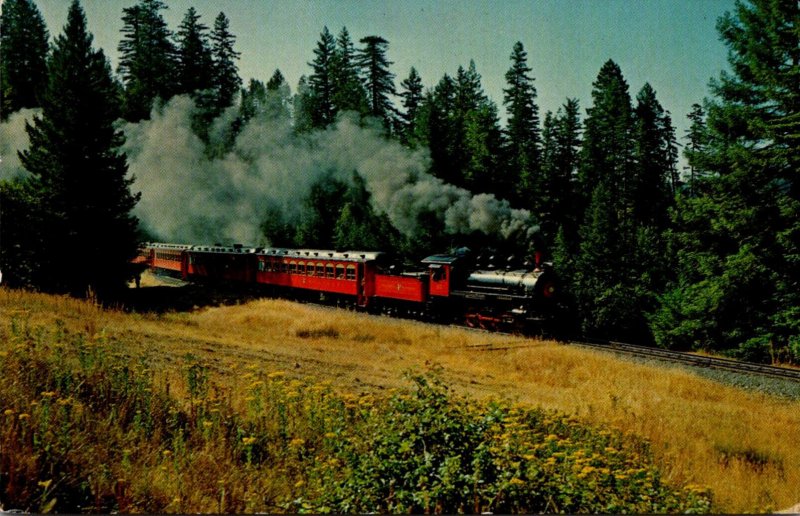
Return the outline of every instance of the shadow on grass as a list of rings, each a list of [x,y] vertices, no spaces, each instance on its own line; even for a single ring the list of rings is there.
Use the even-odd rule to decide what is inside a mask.
[[[253,287],[208,284],[187,284],[180,286],[149,286],[138,288],[129,288],[108,304],[113,305],[129,312],[148,313],[182,312],[191,311],[210,306],[235,305],[261,298],[267,297],[267,293],[251,288]]]

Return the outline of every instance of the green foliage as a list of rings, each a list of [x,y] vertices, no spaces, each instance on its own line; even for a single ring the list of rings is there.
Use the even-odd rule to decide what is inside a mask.
[[[579,158],[581,142],[581,127],[579,113],[579,105],[577,99],[570,99],[553,115],[548,112],[545,118],[542,137],[543,143],[541,171],[538,177],[529,178],[533,181],[531,187],[536,194],[529,201],[530,207],[542,222],[542,231],[546,249],[552,250],[556,239],[556,235],[561,227],[564,231],[562,237],[574,244],[580,220],[578,210],[573,209],[576,198],[576,175],[579,165]]]
[[[385,402],[371,403],[357,411],[358,419],[350,438],[338,443],[334,451],[335,459],[322,464],[310,473],[309,491],[318,495],[303,500],[309,509],[321,512],[434,512],[438,513],[487,512],[513,513],[558,512],[706,512],[710,506],[707,494],[700,489],[674,490],[666,485],[650,462],[646,443],[625,440],[622,435],[583,427],[573,420],[542,410],[528,410],[499,402],[479,404],[453,396],[438,375],[411,375],[416,391],[412,394],[397,394]]]
[[[336,44],[333,36],[326,26],[323,30],[314,52],[315,57],[313,62],[308,64],[312,67],[312,72],[306,83],[307,89],[298,87],[298,92],[302,97],[302,108],[301,113],[307,117],[311,128],[324,128],[335,122],[336,108],[333,102],[334,87],[333,65],[336,48]]]
[[[530,74],[532,70],[527,63],[527,54],[521,42],[516,42],[510,57],[513,66],[504,74],[508,87],[504,89],[504,97],[503,101],[508,113],[508,120],[505,132],[507,139],[506,153],[509,172],[510,187],[514,189],[515,199],[523,206],[535,204],[537,199],[548,198],[536,187],[541,165],[541,136],[538,109],[536,102],[537,92]]]
[[[172,33],[168,28],[160,12],[168,7],[163,0],[140,0],[137,4],[123,9],[123,36],[118,46],[120,59],[117,71],[122,77],[125,89],[123,99],[123,115],[126,120],[134,122],[149,118],[153,102],[157,99],[168,100],[174,93],[176,86],[174,79],[176,50],[172,40]]]
[[[30,182],[22,179],[15,179],[8,181],[0,181],[0,228],[2,228],[2,245],[0,245],[0,270],[3,274],[3,284],[12,287],[32,287],[37,284],[39,267],[40,253],[43,246],[37,231],[32,230],[41,226],[40,216],[36,208],[37,196]]]
[[[0,481],[4,504],[29,510],[67,512],[281,512],[543,512],[640,513],[709,512],[710,493],[696,486],[675,486],[665,481],[652,459],[646,442],[615,432],[592,428],[557,413],[496,401],[478,402],[453,395],[436,372],[408,375],[415,389],[396,391],[385,396],[338,394],[328,385],[289,379],[284,372],[266,372],[253,365],[237,372],[233,390],[220,390],[213,381],[212,369],[188,354],[180,363],[182,377],[165,377],[156,371],[150,358],[130,355],[125,341],[96,330],[72,332],[61,322],[50,328],[34,326],[24,316],[14,318],[0,349],[0,462],[7,473]],[[745,449],[725,449],[730,460],[769,461],[770,457]]]
[[[401,82],[402,91],[399,95],[402,99],[402,104],[404,111],[399,115],[398,126],[398,133],[401,141],[405,144],[413,148],[418,144],[418,133],[417,129],[420,119],[421,111],[424,100],[423,87],[421,78],[415,68],[411,67],[408,77]]]
[[[504,199],[512,197],[510,193],[514,185],[503,160],[504,137],[500,128],[496,106],[484,93],[481,84],[481,77],[478,73],[474,62],[470,61],[468,68],[459,67],[456,78],[445,75],[426,99],[419,111],[419,120],[416,128],[419,139],[426,142],[432,157],[431,172],[446,182],[479,193],[492,193]]]
[[[207,26],[200,22],[200,16],[192,6],[187,11],[179,27],[177,34],[177,81],[176,94],[193,94],[200,91],[207,90],[212,87],[213,69],[213,64]]]
[[[369,110],[366,91],[359,76],[359,69],[357,61],[357,54],[347,29],[343,27],[337,39],[336,46],[332,61],[333,88],[332,101],[337,112],[350,111],[361,114],[367,114]]]
[[[48,32],[41,14],[32,0],[5,0],[0,15],[0,119],[6,119],[12,113],[20,109],[40,106],[38,96],[42,94],[47,82],[47,71],[46,62],[48,50]]]
[[[129,213],[139,198],[128,190],[133,180],[126,177],[127,169],[126,157],[118,151],[125,137],[113,126],[119,115],[116,86],[103,52],[91,49],[92,36],[87,32],[85,16],[78,2],[73,1],[64,33],[56,38],[48,66],[50,80],[42,101],[42,114],[27,129],[31,144],[28,150],[20,154],[23,165],[32,175],[29,207],[33,213],[21,216],[20,223],[27,220],[40,222],[32,230],[37,233],[35,285],[44,290],[84,295],[90,290],[100,293],[109,293],[123,287],[130,275],[129,262],[137,252],[136,229],[138,220]],[[97,260],[87,260],[86,256],[103,257]]]
[[[232,105],[241,86],[242,81],[238,74],[238,68],[235,61],[239,59],[240,53],[234,49],[235,37],[229,30],[229,21],[224,13],[220,12],[216,18],[210,37],[211,43],[212,71],[213,71],[211,84],[214,91],[214,105],[217,115]]]
[[[338,220],[347,188],[346,184],[333,177],[333,173],[329,172],[313,184],[308,196],[304,201],[299,223],[296,230],[295,240],[301,247],[320,248],[330,248],[333,240],[334,228],[332,221]]]
[[[396,94],[394,83],[395,74],[391,72],[390,67],[393,63],[387,58],[388,41],[382,37],[373,35],[365,37],[359,40],[365,46],[358,51],[357,62],[362,74],[362,79],[364,84],[369,115],[382,121],[386,134],[390,134],[395,124],[395,109],[390,98]]]
[[[707,117],[704,124],[701,109],[692,110],[692,147],[689,162],[707,177],[693,181],[691,192],[694,197],[680,204],[674,215],[673,245],[678,251],[679,282],[654,319],[657,338],[662,345],[678,345],[677,339],[691,337],[686,346],[731,350],[733,354],[764,361],[768,350],[772,360],[797,359],[792,349],[797,340],[800,272],[798,260],[800,190],[795,179],[798,160],[796,136],[800,94],[796,86],[798,71],[796,24],[800,21],[800,7],[795,3],[776,0],[755,0],[737,3],[734,12],[726,14],[718,23],[719,34],[729,49],[730,73],[724,72],[711,85],[715,98],[706,104]]]

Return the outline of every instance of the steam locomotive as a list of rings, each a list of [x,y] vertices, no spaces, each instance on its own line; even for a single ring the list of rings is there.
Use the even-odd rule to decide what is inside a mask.
[[[557,282],[550,263],[542,263],[538,254],[532,263],[510,261],[498,267],[493,257],[474,257],[467,249],[427,257],[413,270],[401,270],[386,253],[361,251],[338,252],[329,250],[211,246],[161,243],[145,243],[134,261],[140,268],[179,275],[184,281],[223,282],[258,286],[273,295],[308,299],[353,307],[375,313],[385,313],[446,322],[461,322],[469,326],[493,330],[529,332],[543,329],[555,313]]]

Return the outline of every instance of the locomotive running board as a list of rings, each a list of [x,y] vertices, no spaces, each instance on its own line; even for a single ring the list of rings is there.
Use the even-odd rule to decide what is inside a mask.
[[[529,300],[530,298],[523,296],[518,296],[514,295],[479,292],[473,291],[465,291],[455,290],[450,292],[452,297],[462,297],[466,299],[481,300],[485,300],[488,298],[504,301],[525,300]]]

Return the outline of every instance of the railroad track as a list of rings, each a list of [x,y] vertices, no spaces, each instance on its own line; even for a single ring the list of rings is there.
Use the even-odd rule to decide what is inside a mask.
[[[668,361],[703,368],[721,370],[753,375],[792,380],[800,383],[800,370],[791,369],[782,367],[744,362],[726,358],[703,356],[694,354],[613,341],[605,342],[594,342],[575,341],[569,343],[583,346],[606,349],[625,354]]]
[[[614,341],[602,341],[568,340],[569,344],[614,352],[620,354],[671,362],[699,368],[712,369],[793,381],[800,383],[800,370],[768,365],[750,363],[719,357],[702,356],[689,353],[669,350]],[[540,345],[528,339],[523,339],[501,345],[483,344],[467,346],[470,350],[487,352],[513,350],[534,347]]]

